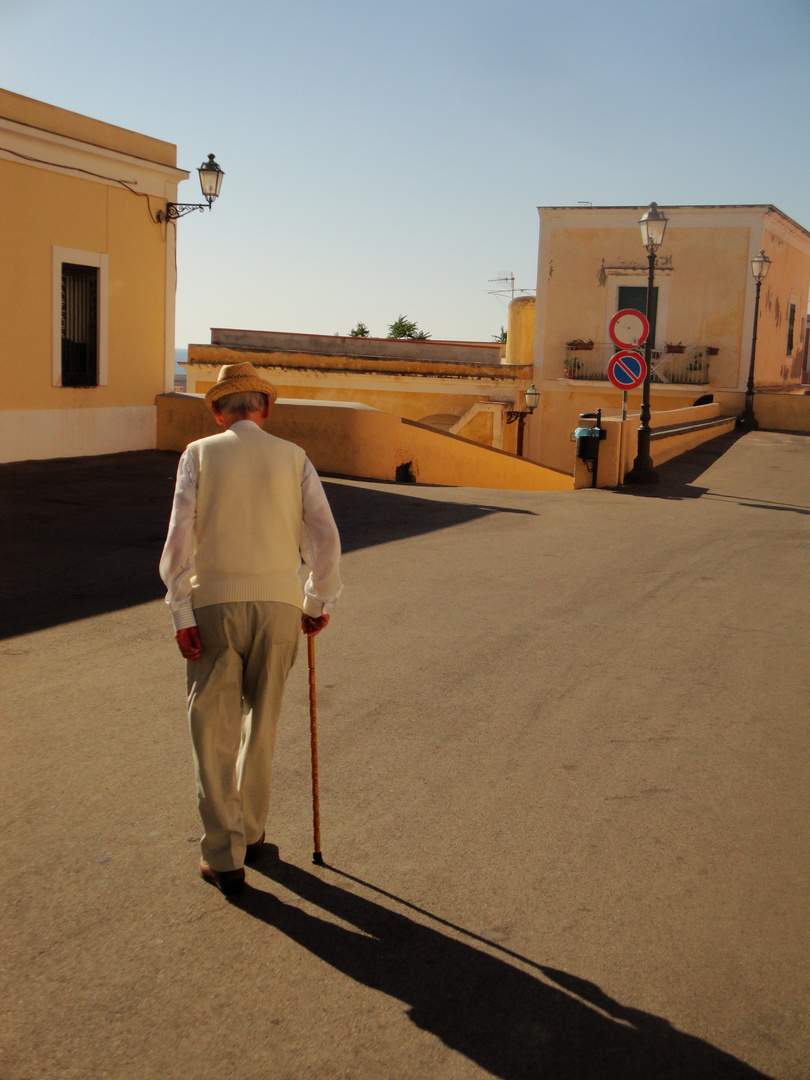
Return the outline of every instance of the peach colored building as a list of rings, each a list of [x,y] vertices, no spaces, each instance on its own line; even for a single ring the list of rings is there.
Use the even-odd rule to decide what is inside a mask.
[[[0,461],[96,454],[155,447],[156,396],[174,385],[175,224],[157,221],[158,212],[177,199],[177,186],[189,173],[176,167],[176,146],[0,89],[0,184],[5,209],[0,218],[0,324],[0,362],[7,375],[0,400]]]
[[[661,206],[669,221],[656,262],[652,411],[688,407],[700,396],[723,393],[726,403],[738,399],[741,412],[749,366],[754,316],[755,284],[749,262],[763,248],[772,266],[762,285],[755,374],[756,389],[787,393],[801,387],[804,332],[810,284],[810,233],[772,205],[749,206]],[[606,365],[614,350],[607,331],[612,317],[622,307],[646,307],[647,259],[637,223],[647,207],[577,207],[539,207],[540,233],[533,355],[534,381],[542,392],[541,407],[529,423],[529,457],[557,468],[572,468],[572,453],[568,438],[580,413],[600,407],[614,414],[620,410],[622,394],[607,382]],[[629,393],[628,409],[639,409],[641,390]]]

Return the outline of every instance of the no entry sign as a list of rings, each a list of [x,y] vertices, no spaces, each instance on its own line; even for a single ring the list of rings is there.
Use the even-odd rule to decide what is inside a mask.
[[[608,378],[614,386],[621,390],[628,391],[637,388],[644,381],[647,371],[646,362],[639,354],[631,350],[624,350],[614,355],[608,363]]]
[[[646,339],[649,333],[649,324],[645,315],[634,309],[622,309],[617,312],[612,319],[609,326],[609,335],[614,344],[621,349],[627,349],[633,346],[641,345]]]

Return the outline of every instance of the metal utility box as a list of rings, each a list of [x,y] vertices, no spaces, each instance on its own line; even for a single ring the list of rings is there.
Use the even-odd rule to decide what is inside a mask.
[[[594,462],[598,460],[599,443],[606,438],[606,431],[601,426],[601,409],[596,413],[588,413],[580,414],[580,421],[596,419],[596,424],[592,426],[578,426],[574,433],[574,438],[576,442],[576,457],[583,461]]]

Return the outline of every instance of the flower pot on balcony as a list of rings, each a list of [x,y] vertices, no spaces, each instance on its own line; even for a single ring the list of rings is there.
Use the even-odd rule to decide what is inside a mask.
[[[686,346],[682,344],[674,344],[666,343],[666,352],[670,354],[683,354],[686,350]]]
[[[715,356],[719,354],[719,347],[707,346],[706,345],[705,349],[707,356]]]
[[[566,348],[572,351],[591,351],[594,347],[593,341],[585,341],[581,339],[575,339],[566,343]]]

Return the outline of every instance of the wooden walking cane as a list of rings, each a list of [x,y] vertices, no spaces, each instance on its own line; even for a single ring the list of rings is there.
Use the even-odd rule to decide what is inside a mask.
[[[313,862],[318,865],[324,865],[323,857],[321,852],[318,771],[317,730],[316,703],[314,635],[307,635],[307,642],[309,683],[310,726],[311,742],[312,784],[313,824],[314,845]]]

